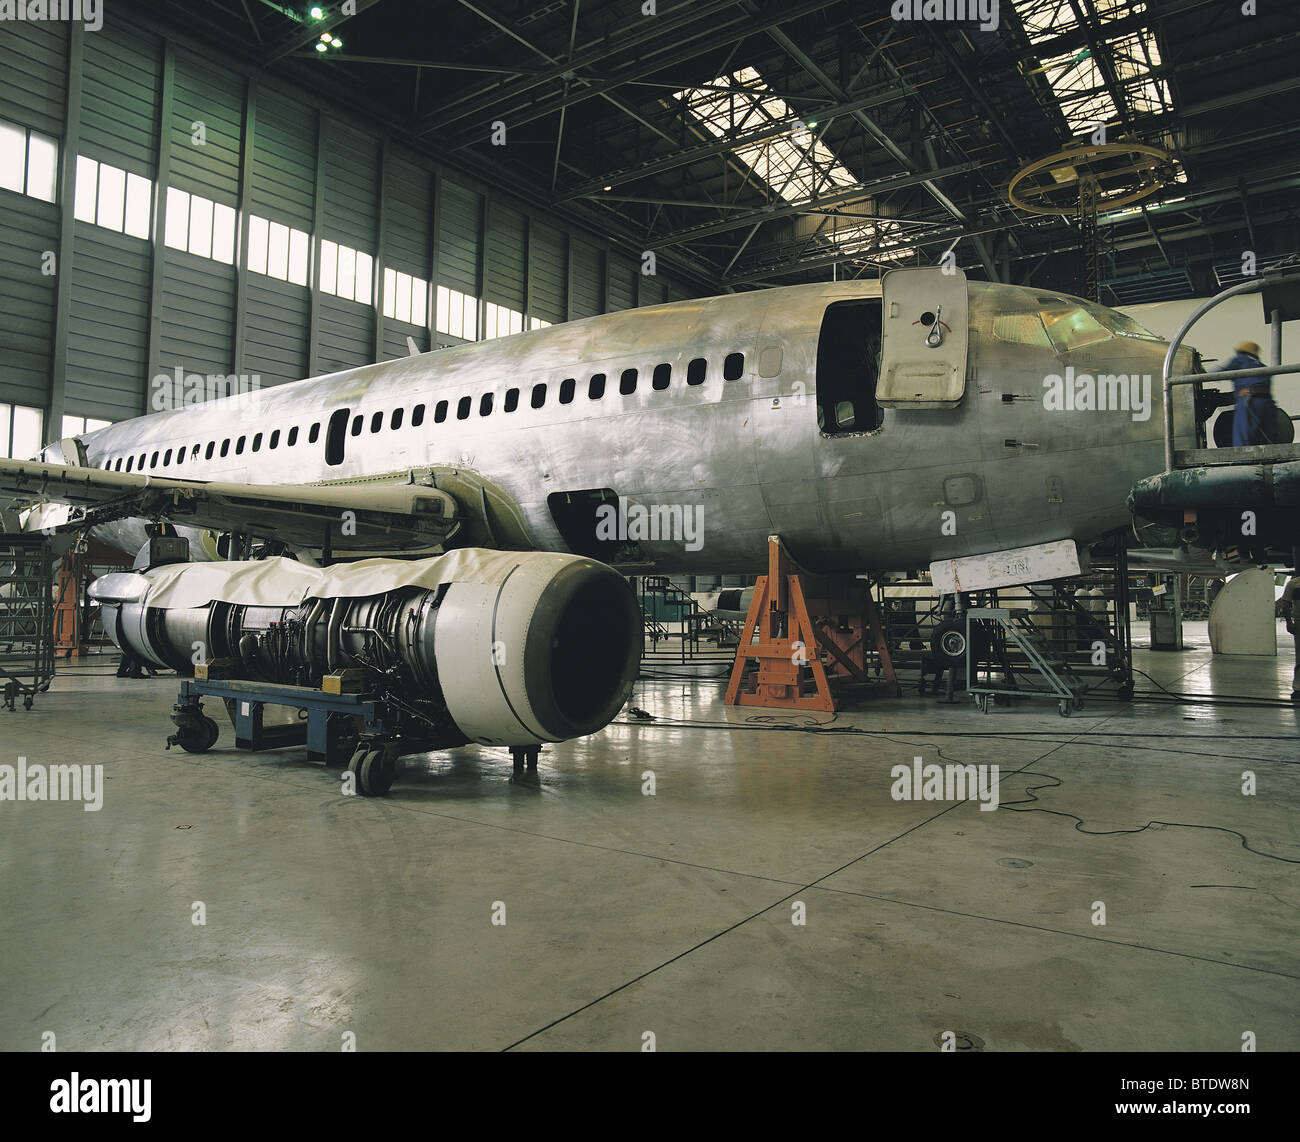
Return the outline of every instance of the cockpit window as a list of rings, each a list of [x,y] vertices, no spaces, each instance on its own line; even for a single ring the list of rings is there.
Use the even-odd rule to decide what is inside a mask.
[[[1029,313],[1008,313],[995,316],[993,322],[993,336],[999,340],[1015,344],[1032,346],[1048,349],[1052,347],[1043,323],[1042,317],[1036,312]]]
[[[1088,310],[1099,322],[1116,335],[1159,341],[1165,340],[1146,328],[1129,316],[1120,312],[1089,304]]]
[[[1111,338],[1111,333],[1097,318],[1079,304],[1067,301],[1048,298],[1039,300],[1044,305],[1040,312],[1043,324],[1054,348],[1061,352],[1069,352]]]

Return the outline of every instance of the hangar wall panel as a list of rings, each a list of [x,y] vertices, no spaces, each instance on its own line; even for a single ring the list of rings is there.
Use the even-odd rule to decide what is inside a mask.
[[[76,223],[70,300],[65,403],[69,413],[113,420],[126,419],[144,412],[147,366],[151,260],[150,245],[139,239],[85,223]]]
[[[232,348],[233,344],[235,269],[231,266],[168,249],[163,265],[163,285],[161,293],[160,332],[158,370],[170,374],[177,366],[187,373],[226,375],[233,371]]]
[[[307,351],[310,296],[307,288],[250,272],[247,276],[247,309],[241,373],[259,375],[262,388],[307,377],[309,369]]]
[[[492,200],[488,206],[484,296],[486,300],[522,313],[525,308],[527,240],[527,224],[523,213]]]
[[[325,126],[325,151],[321,157],[323,216],[317,228],[319,237],[376,257],[379,206],[380,143],[376,136],[362,134],[338,123],[327,120]],[[375,323],[379,299],[375,286],[382,284],[381,267],[372,267],[371,306],[321,291],[317,346],[319,367],[327,372],[371,363],[374,358]]]
[[[572,317],[579,318],[597,315],[602,312],[603,275],[603,253],[594,246],[575,238],[571,243],[570,252],[572,264]]]
[[[554,323],[564,322],[567,315],[568,242],[566,233],[544,223],[534,220],[531,227],[531,239],[528,264],[530,283],[530,315]]]
[[[390,149],[385,176],[382,247],[384,255],[383,265],[428,282],[431,272],[433,235],[434,177],[432,171],[404,153]],[[379,307],[382,336],[382,360],[407,356],[406,336],[412,336],[421,350],[429,349],[429,333],[423,326],[429,318],[422,313],[411,323],[384,318]],[[382,265],[379,286],[382,290]]]
[[[482,196],[445,179],[441,183],[442,196],[439,225],[439,283],[473,296],[479,296],[478,270],[480,254],[480,239]]]
[[[82,97],[79,150],[81,154],[151,179],[155,177],[161,56],[161,40],[139,29],[123,27],[120,23],[106,20],[100,32],[85,35],[82,74]]]
[[[41,273],[44,252],[57,250],[59,225],[57,206],[0,189],[0,310],[0,402],[45,406],[50,380],[57,277]]]
[[[249,210],[268,219],[308,231],[313,230],[315,189],[316,115],[312,109],[287,98],[278,90],[257,87],[255,94],[255,125]]]
[[[632,265],[630,261],[622,256],[611,254],[608,259],[609,276],[606,307],[608,312],[632,308],[635,303],[635,297],[637,268]]]
[[[244,89],[245,81],[179,49],[175,54],[175,71],[172,113],[170,117],[171,184],[189,192],[198,193],[231,207],[238,206]],[[194,142],[196,135],[204,140],[201,145]]]
[[[64,121],[66,60],[68,24],[51,21],[23,21],[9,20],[4,22],[4,33],[0,40],[0,117],[56,137],[62,136]]]

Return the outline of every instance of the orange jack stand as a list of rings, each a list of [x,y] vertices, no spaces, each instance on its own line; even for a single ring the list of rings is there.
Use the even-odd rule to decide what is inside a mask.
[[[79,658],[87,648],[83,645],[79,585],[82,574],[81,562],[74,550],[70,549],[64,553],[57,577],[56,603],[54,617],[55,649],[66,657]]]
[[[812,576],[796,572],[778,536],[769,536],[769,574],[758,579],[738,648],[725,698],[726,704],[834,712],[837,704],[832,682],[851,682],[895,697],[900,692],[871,591],[854,578]],[[876,682],[868,673],[868,645],[879,658],[884,681]],[[749,660],[759,661],[749,689],[741,692]]]

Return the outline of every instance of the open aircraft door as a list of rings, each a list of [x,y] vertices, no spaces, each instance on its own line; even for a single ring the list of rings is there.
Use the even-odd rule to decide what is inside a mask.
[[[884,407],[903,409],[931,409],[956,407],[964,397],[969,333],[967,281],[961,269],[938,266],[894,269],[885,274],[882,281],[883,321],[880,377],[875,398]]]

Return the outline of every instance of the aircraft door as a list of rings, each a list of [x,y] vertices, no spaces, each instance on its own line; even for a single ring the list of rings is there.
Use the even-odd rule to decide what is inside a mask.
[[[883,321],[881,368],[876,400],[883,407],[902,409],[932,409],[957,407],[964,396],[969,333],[967,281],[961,269],[939,266],[894,269],[885,274],[882,283]]]

